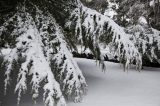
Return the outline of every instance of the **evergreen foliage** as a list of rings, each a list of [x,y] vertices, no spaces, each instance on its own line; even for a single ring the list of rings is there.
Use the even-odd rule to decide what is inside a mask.
[[[98,11],[88,8],[82,4],[80,0],[66,0],[68,1],[60,0],[18,0],[13,3],[13,10],[4,10],[0,11],[2,16],[0,26],[0,58],[2,56],[1,67],[5,66],[4,70],[0,71],[1,75],[6,75],[2,79],[4,82],[4,93],[7,94],[8,85],[12,85],[11,79],[18,79],[15,87],[15,91],[18,95],[17,102],[19,105],[22,94],[28,90],[28,84],[30,83],[32,91],[32,97],[35,102],[39,94],[39,89],[43,87],[43,98],[45,106],[65,106],[66,104],[65,98],[77,102],[81,101],[83,96],[86,92],[87,86],[85,79],[82,73],[74,59],[71,53],[72,50],[76,49],[77,43],[85,47],[85,49],[89,48],[95,58],[99,62],[102,69],[105,69],[104,60],[100,48],[100,44],[109,45],[120,62],[124,64],[124,69],[128,69],[131,64],[135,64],[137,71],[141,69],[143,58],[147,56],[150,62],[155,61],[160,62],[160,32],[152,28],[145,28],[137,25],[126,28],[122,27],[117,24],[110,18],[100,13],[101,11],[100,7],[97,8]],[[5,7],[11,6],[6,1],[2,0],[6,5]],[[11,73],[15,70],[16,73],[12,76]],[[18,64],[18,69],[13,67]],[[3,51],[7,50],[10,52],[4,53]],[[149,33],[146,29],[150,29]]]
[[[26,1],[24,5],[20,3],[17,7],[17,12],[7,21],[0,27],[1,43],[1,50],[5,48],[9,48],[10,50],[9,54],[4,54],[4,62],[6,67],[5,74],[5,94],[7,89],[7,88],[10,83],[11,77],[11,72],[15,70],[13,70],[14,63],[20,59],[18,58],[25,60],[20,64],[20,68],[18,73],[17,83],[15,87],[15,90],[18,94],[17,102],[19,105],[21,96],[23,92],[25,93],[27,89],[28,76],[32,77],[30,82],[32,86],[32,92],[33,96],[32,97],[35,101],[39,94],[39,90],[41,83],[44,83],[43,87],[44,91],[44,101],[45,105],[50,106],[56,105],[61,106],[66,104],[65,102],[64,95],[72,99],[76,102],[79,102],[82,98],[86,91],[86,84],[85,79],[77,65],[68,49],[61,27],[57,24],[55,20],[49,12],[45,11],[45,13],[38,9],[39,8],[30,1]]]

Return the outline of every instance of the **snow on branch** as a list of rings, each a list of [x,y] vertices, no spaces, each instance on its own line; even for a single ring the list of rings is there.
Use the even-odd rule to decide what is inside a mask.
[[[66,44],[64,40],[58,36],[56,37],[58,38],[54,40],[58,40],[56,41],[61,42],[60,47],[56,47],[58,52],[57,52],[53,58],[53,61],[57,61],[55,62],[57,66],[62,70],[60,71],[55,72],[55,76],[56,75],[57,75],[56,73],[58,73],[57,80],[61,82],[59,82],[62,86],[62,90],[65,94],[65,96],[69,97],[73,97],[74,101],[77,102],[81,101],[82,97],[86,92],[86,85],[87,87],[85,80],[85,79],[82,74],[82,73],[77,64],[74,60],[71,53],[70,52],[67,48]],[[58,34],[57,32],[56,35]]]
[[[118,56],[119,59],[124,63],[125,63],[125,68],[129,68],[129,64],[136,63],[136,65],[137,69],[141,69],[142,63],[141,55],[138,50],[138,49],[130,39],[131,35],[125,33],[124,29],[117,24],[111,19],[106,16],[103,15],[94,10],[88,8],[79,3],[79,6],[72,11],[71,14],[69,21],[66,24],[67,28],[74,29],[74,32],[76,36],[78,35],[77,41],[81,41],[83,44],[91,49],[95,49],[91,51],[94,52],[96,51],[94,50],[98,50],[100,42],[101,42],[100,39],[102,36],[105,38],[111,37],[111,40],[108,42],[103,42],[107,44],[112,42],[113,46],[111,47],[115,48],[115,52]],[[94,55],[98,53],[93,53]]]
[[[46,46],[44,50],[47,53],[45,54],[50,56],[51,66],[56,79],[59,83],[61,87],[61,89],[65,97],[66,96],[72,99],[76,102],[77,102],[81,101],[82,97],[86,92],[86,89],[87,85],[81,71],[78,66],[68,48],[64,38],[62,28],[55,24],[55,20],[53,20],[51,14],[47,14],[48,17],[46,17],[39,15],[38,19],[39,18],[42,19],[42,26],[39,30],[42,32],[41,35],[45,35],[41,37],[46,40],[43,41],[43,42]],[[54,55],[51,55],[52,54]]]
[[[133,35],[134,35],[133,38],[134,43],[138,46],[140,52],[145,56],[147,56],[147,57],[152,63],[154,60],[157,61],[160,65],[160,53],[159,55],[160,51],[160,31],[157,30],[152,28],[149,28],[139,24],[132,26],[128,28],[127,29],[127,33],[129,33]]]
[[[7,88],[7,84],[9,83],[10,75],[11,71],[13,67],[12,66],[14,60],[18,61],[18,58],[25,58],[25,62],[21,63],[21,67],[18,74],[17,82],[15,90],[15,92],[18,92],[18,104],[19,104],[22,92],[26,93],[25,92],[27,89],[27,76],[32,76],[31,83],[32,85],[33,99],[37,98],[39,94],[39,89],[41,81],[45,81],[44,88],[44,100],[46,105],[49,106],[53,106],[54,104],[54,99],[57,98],[58,102],[56,103],[60,103],[65,105],[65,101],[61,91],[58,83],[55,79],[50,67],[49,63],[50,63],[46,58],[43,52],[43,48],[44,44],[42,43],[42,39],[38,30],[30,14],[26,12],[24,13],[18,12],[7,24],[2,27],[8,28],[8,27],[12,22],[14,27],[14,28],[10,34],[10,36],[12,36],[16,37],[16,43],[14,47],[10,47],[13,45],[8,45],[6,46],[11,48],[11,52],[7,55],[6,54],[4,62],[5,61],[7,62],[6,66],[7,68],[5,74],[7,76],[5,80],[5,91]],[[4,30],[6,31],[2,30],[1,35],[2,37],[7,31],[11,31],[8,29]]]
[[[20,68],[18,73],[17,83],[15,88],[15,92],[18,92],[18,105],[21,99],[22,91],[24,94],[27,89],[27,81],[32,85],[32,93],[33,93],[32,97],[34,101],[39,95],[39,88],[42,87],[42,82],[44,83],[43,87],[44,91],[44,102],[46,106],[53,106],[55,105],[60,106],[64,106],[66,105],[65,101],[65,97],[71,98],[76,102],[81,101],[82,97],[86,92],[87,85],[81,71],[78,66],[68,48],[64,38],[62,28],[57,24],[55,20],[49,12],[45,11],[45,13],[39,10],[38,7],[31,3],[27,7],[23,6],[17,7],[18,9],[17,13],[7,21],[0,28],[0,35],[2,43],[5,48],[10,48],[10,54],[4,54],[5,57],[4,62],[6,66],[5,76],[5,92],[7,89],[7,85],[9,84],[11,77],[10,75],[13,68],[12,64],[19,59],[23,59],[23,63],[20,63]],[[29,75],[31,78],[31,82],[28,78]],[[3,36],[7,35],[7,37]]]

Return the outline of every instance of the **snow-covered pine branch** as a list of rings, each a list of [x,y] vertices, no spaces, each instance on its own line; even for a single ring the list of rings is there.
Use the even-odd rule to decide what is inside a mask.
[[[69,20],[66,24],[67,28],[72,29],[74,30],[75,36],[79,36],[77,37],[77,41],[79,41],[84,45],[87,47],[91,48],[90,49],[96,57],[99,57],[96,59],[101,59],[99,58],[101,54],[100,55],[99,45],[101,41],[100,40],[101,37],[105,38],[109,38],[111,39],[106,41],[108,42],[102,42],[107,44],[112,42],[113,46],[111,47],[115,48],[115,52],[121,62],[125,63],[125,68],[128,68],[130,64],[135,63],[136,63],[136,67],[137,69],[141,69],[142,63],[142,59],[141,54],[138,50],[138,49],[130,39],[131,37],[131,35],[125,33],[124,28],[123,28],[118,25],[111,19],[106,16],[103,15],[94,10],[88,8],[84,6],[79,1],[78,7],[74,9],[71,13],[70,19]],[[98,53],[97,51],[98,49]]]
[[[20,58],[25,58],[25,62],[21,64],[21,67],[18,74],[17,82],[16,86],[15,91],[18,92],[18,104],[19,104],[22,92],[25,92],[27,89],[27,84],[26,86],[27,78],[25,77],[30,76],[32,76],[31,83],[32,83],[33,97],[34,99],[38,96],[39,92],[40,83],[45,80],[46,80],[46,84],[44,86],[44,94],[46,98],[44,99],[46,105],[53,106],[54,103],[53,98],[59,98],[59,100],[64,100],[62,93],[60,89],[59,85],[56,80],[55,80],[50,68],[49,63],[43,53],[43,49],[42,46],[43,46],[39,32],[36,27],[31,16],[27,13],[18,13],[8,22],[12,22],[14,18],[15,19],[17,20],[16,24],[14,26],[16,27],[12,32],[10,36],[16,36],[17,38],[16,40],[17,42],[14,48],[11,48],[11,52],[7,55],[6,55],[4,60],[8,62],[7,69],[5,74],[7,77],[5,80],[5,89],[7,89],[7,85],[10,78],[9,78],[12,68],[13,60],[18,60],[17,55],[21,55],[22,57]],[[28,69],[28,68],[31,63],[30,69]],[[61,101],[59,102],[64,102],[65,105],[65,101]],[[24,18],[27,21],[23,21]],[[7,25],[2,26],[5,27],[7,27]],[[5,32],[3,34],[3,31],[1,37]]]
[[[134,43],[138,46],[139,50],[139,52],[141,52],[144,57],[146,56],[151,62],[156,61],[160,64],[160,31],[157,30],[153,28],[148,28],[148,27],[143,25],[137,24],[138,25],[134,25],[128,28],[127,29],[127,33],[129,33],[133,35],[133,39]]]
[[[42,86],[40,85],[43,81],[45,84],[43,85],[44,93],[44,102],[46,106],[55,106],[53,105],[62,106],[66,106],[65,100],[63,95],[67,95],[68,97],[72,97],[75,101],[79,101],[86,90],[86,84],[85,79],[77,65],[68,49],[63,36],[62,29],[58,25],[52,16],[47,12],[44,13],[31,3],[31,4],[26,7],[22,5],[19,6],[17,11],[14,16],[4,23],[0,28],[0,32],[1,42],[5,46],[0,49],[10,48],[10,54],[4,54],[4,62],[6,66],[5,76],[5,91],[7,90],[7,86],[10,82],[11,76],[10,76],[13,66],[12,66],[14,61],[18,61],[18,59],[24,59],[24,62],[22,62],[18,73],[17,83],[15,88],[15,92],[18,92],[18,104],[20,103],[20,99],[23,91],[24,93],[27,89],[27,82],[29,81],[28,76],[31,76],[31,81],[33,97],[34,101],[39,95],[39,88]]]

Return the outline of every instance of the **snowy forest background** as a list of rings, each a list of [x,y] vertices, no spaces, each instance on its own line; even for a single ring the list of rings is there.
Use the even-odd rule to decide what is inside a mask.
[[[76,102],[80,102],[87,91],[88,86],[79,66],[73,57],[83,57],[93,59],[95,59],[102,71],[106,71],[107,67],[105,64],[105,60],[123,64],[124,71],[134,67],[135,70],[140,71],[145,66],[156,67],[160,67],[160,0],[82,0],[9,0],[0,0],[0,76],[0,106],[6,106],[2,99],[8,94],[13,95],[14,91],[16,95],[16,104],[21,104],[22,98],[26,93],[31,92],[30,96],[35,104],[38,97],[42,97],[45,106],[66,106],[66,101],[70,100]]]

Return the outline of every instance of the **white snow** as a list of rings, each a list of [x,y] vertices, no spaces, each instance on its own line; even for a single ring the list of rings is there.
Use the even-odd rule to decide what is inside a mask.
[[[116,3],[114,2],[116,1],[107,0],[108,4],[108,8],[113,8],[111,7],[115,6],[117,10],[119,8],[119,5]]]
[[[139,19],[139,23],[142,24],[147,24],[148,23],[145,17],[143,16],[142,15]]]
[[[88,84],[88,93],[81,103],[71,103],[73,102],[68,103],[68,106],[159,106],[160,104],[160,91],[159,93],[160,85],[160,69],[158,68],[153,68],[145,67],[143,68],[145,69],[140,72],[137,71],[131,68],[128,72],[124,72],[122,67],[120,67],[120,64],[113,63],[109,62],[106,62],[106,65],[107,69],[105,73],[102,72],[100,68],[96,65],[95,61],[93,60],[82,59],[76,58],[81,70],[82,70]]]
[[[75,58],[86,79],[88,86],[88,92],[86,96],[84,98],[81,103],[76,103],[68,101],[66,106],[159,106],[160,104],[160,74],[160,68],[156,68],[144,67],[144,68],[141,72],[134,70],[136,69],[131,69],[126,72],[124,72],[123,68],[117,63],[105,62],[107,69],[105,73],[97,66],[95,60],[84,59],[80,58]],[[44,106],[42,98],[41,99],[40,95],[37,101],[37,104],[32,105],[34,104],[30,101],[30,96],[27,96],[20,105],[21,106]],[[7,102],[7,105],[4,106],[17,106],[11,102]],[[10,97],[6,97],[9,98],[5,101],[13,101],[14,99]]]
[[[11,51],[11,49],[9,48],[5,48],[7,49],[2,49],[1,51],[2,55],[5,55],[10,53]]]
[[[150,1],[150,5],[149,3],[150,6],[154,6],[154,0]]]
[[[117,15],[117,12],[115,11],[111,8],[109,9],[107,9],[104,14],[104,15],[109,17],[112,18],[116,15]]]
[[[116,10],[117,9],[119,8],[119,5],[116,3],[112,1],[111,3],[111,0],[107,0],[108,4],[108,10],[107,8],[104,14],[104,15],[109,17],[112,18],[116,15],[117,15],[117,13],[113,8],[114,6]]]

